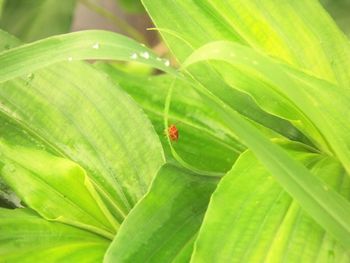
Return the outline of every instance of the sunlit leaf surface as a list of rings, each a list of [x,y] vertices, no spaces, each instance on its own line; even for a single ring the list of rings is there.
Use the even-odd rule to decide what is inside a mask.
[[[11,210],[0,208],[0,257],[2,262],[67,262],[101,262],[104,254],[109,244],[108,240],[98,235],[70,226],[64,224],[47,221],[41,218],[35,213],[28,209],[21,209]]]

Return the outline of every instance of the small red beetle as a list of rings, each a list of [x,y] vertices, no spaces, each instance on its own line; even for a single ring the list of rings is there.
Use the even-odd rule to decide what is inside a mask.
[[[168,135],[171,141],[177,141],[179,137],[179,133],[177,127],[173,124],[171,124],[168,128]]]

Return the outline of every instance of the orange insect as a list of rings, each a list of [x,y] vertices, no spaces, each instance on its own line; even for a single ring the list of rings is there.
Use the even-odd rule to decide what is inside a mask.
[[[171,124],[168,128],[168,135],[171,141],[177,141],[179,137],[179,132],[176,126],[174,125],[176,124]]]

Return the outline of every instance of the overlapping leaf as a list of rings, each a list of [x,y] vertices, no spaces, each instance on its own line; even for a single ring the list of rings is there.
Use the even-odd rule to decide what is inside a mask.
[[[348,171],[350,171],[350,139],[349,135],[350,125],[343,117],[350,110],[349,105],[350,98],[346,92],[335,85],[309,76],[286,66],[280,65],[267,57],[262,56],[250,49],[230,42],[215,42],[197,50],[187,61],[188,64],[209,59],[213,60],[217,59],[231,64],[243,75],[247,76],[245,79],[255,78],[256,80],[269,83],[273,86],[272,88],[267,85],[258,85],[254,88],[249,88],[249,85],[240,85],[261,104],[263,108],[283,117],[288,119],[285,108],[297,109],[295,116],[300,123],[296,123],[296,126],[308,133],[310,137],[318,143],[320,149],[326,152],[331,151],[336,154]],[[234,83],[238,81],[231,78],[232,74],[226,75],[227,71],[223,70],[223,77]],[[269,97],[269,101],[265,101],[264,96]],[[268,107],[274,103],[274,107]],[[292,120],[293,117],[288,117]]]
[[[158,138],[151,124],[138,106],[116,85],[111,82],[105,74],[100,73],[87,64],[79,62],[65,62],[3,83],[0,88],[1,134],[1,172],[6,181],[22,198],[25,203],[39,212],[45,219],[60,221],[111,239],[117,228],[131,208],[146,192],[151,181],[164,161],[162,148]],[[88,260],[98,260],[106,247],[92,244],[77,244],[71,239],[70,232],[55,228],[55,223],[48,229],[42,224],[44,230],[40,229],[41,222],[46,222],[40,219],[33,233],[40,237],[40,232],[50,231],[53,239],[62,234],[67,235],[67,240],[62,239],[63,245],[48,240],[42,251],[35,251],[42,243],[36,247],[29,243],[23,243],[17,254],[13,253],[13,246],[6,255],[11,260],[17,260],[27,255],[28,261],[45,258],[51,252],[49,259],[73,260],[87,249],[91,250],[85,255],[96,254]],[[1,35],[11,46],[18,43],[7,37],[7,34]],[[5,231],[11,235],[8,226],[17,222],[8,220]],[[20,221],[31,229],[31,222]],[[18,244],[22,241],[14,236],[13,241]],[[28,71],[32,68],[27,65],[23,71]],[[34,242],[35,238],[29,235],[29,239]],[[81,167],[68,159],[78,162]]]
[[[277,184],[271,175],[249,150],[241,156],[231,171],[223,179],[213,195],[199,235],[195,245],[195,249],[191,262],[349,262],[349,255],[341,246],[301,209],[299,205]],[[313,173],[327,183],[327,187],[340,191],[344,196],[349,197],[349,191],[350,181],[339,163],[331,158],[301,151],[295,147],[288,149],[289,153],[312,169]]]
[[[41,218],[30,209],[20,209],[12,210],[0,208],[0,257],[2,262],[78,262],[101,262],[104,254],[109,244],[109,240],[95,234],[64,224],[47,221]]]
[[[218,179],[211,177],[205,177],[190,172],[172,165],[165,165],[159,172],[148,193],[135,207],[124,222],[117,235],[108,250],[105,257],[104,262],[188,262],[190,258],[194,241],[206,210],[209,199],[216,186]]]
[[[26,205],[37,211],[44,219],[63,222],[95,232],[112,239],[119,225],[101,201],[91,181],[88,177],[83,169],[76,164],[68,160],[62,158],[58,158],[45,152],[19,146],[12,146],[0,141],[0,148],[3,166],[1,170],[1,176],[10,187],[19,195]]]
[[[200,91],[207,95],[208,101],[217,111],[222,113],[222,117],[225,118],[227,124],[247,146],[267,168],[288,193],[299,202],[302,207],[322,226],[339,240],[346,249],[349,249],[350,239],[350,221],[348,221],[350,209],[350,203],[335,192],[329,192],[324,187],[322,182],[313,176],[303,165],[292,158],[279,147],[272,143],[238,114],[238,113],[229,108],[218,98],[203,87]],[[294,79],[290,78],[292,87],[288,88],[282,80],[289,79],[283,71],[277,71],[275,75],[268,74],[269,66],[276,65],[275,63],[269,64],[263,59],[258,60],[258,69],[267,74],[267,77],[276,82],[279,88],[285,87],[284,91],[293,99],[297,99],[298,92],[293,87]],[[338,151],[340,159],[347,170],[348,168],[347,156],[343,155],[346,151],[340,151],[347,149],[345,127],[336,139],[328,137],[329,141],[333,140],[333,144],[334,150]],[[244,48],[240,54],[243,60],[238,59],[238,64],[243,61],[249,60],[251,54],[254,58],[255,53],[249,49],[250,53],[244,52]],[[201,53],[201,49],[189,58],[185,65],[189,65],[201,60],[197,54]],[[305,96],[301,97],[301,108],[306,107],[308,97],[304,92]],[[317,113],[312,113],[313,120],[318,116],[320,121],[323,117]],[[339,140],[343,140],[343,144],[337,144]],[[333,121],[340,116],[335,114]],[[326,98],[320,102],[327,102]],[[318,122],[319,125],[327,125],[327,123],[322,124]],[[297,77],[303,77],[299,73]],[[345,96],[341,99],[347,100]],[[339,109],[343,110],[345,105]],[[336,96],[336,93],[329,93]],[[334,130],[330,130],[329,132],[334,132]],[[309,79],[306,78],[308,84]],[[317,110],[318,108],[310,110]]]
[[[86,64],[77,62],[71,63],[66,62],[56,66],[6,82],[1,87],[0,91],[1,103],[0,107],[1,113],[7,116],[26,132],[36,138],[49,149],[57,155],[68,158],[80,164],[88,173],[101,197],[115,217],[120,223],[131,208],[146,191],[153,177],[164,161],[161,146],[152,126],[136,104],[117,87],[110,82],[107,76],[98,72]],[[6,140],[12,144],[16,144],[18,137],[7,136]],[[22,64],[24,71],[31,72],[32,67],[28,64]],[[47,61],[38,62],[39,67],[47,66]],[[12,128],[8,127],[2,134],[11,133]],[[34,55],[29,51],[28,56]],[[54,58],[49,64],[54,63]]]
[[[203,170],[225,173],[231,168],[234,161],[245,148],[233,137],[231,132],[226,128],[219,118],[205,103],[199,94],[185,81],[177,80],[170,76],[163,75],[151,77],[142,77],[124,73],[112,66],[104,63],[99,63],[96,66],[105,72],[138,102],[151,120],[163,144],[163,148],[167,151],[167,158],[172,159],[168,146],[164,124],[164,106],[169,87],[175,84],[169,116],[169,122],[176,124],[179,131],[179,140],[172,145],[182,158],[187,162]]]
[[[207,10],[207,1],[164,1],[160,4],[159,2],[151,0],[144,0],[143,2],[147,10],[156,24],[159,28],[160,32],[177,59],[182,62],[196,49],[209,42],[215,40],[225,40],[240,41],[240,36],[236,34],[234,29],[223,19],[219,19],[213,12]],[[261,110],[251,98],[245,94],[227,85],[210,65],[197,65],[190,70],[194,79],[200,81],[204,86],[209,87],[211,91],[228,105],[243,115],[256,123],[261,125],[293,140],[306,141],[297,129],[288,122],[280,119]],[[187,17],[191,17],[190,21]]]
[[[162,34],[171,49],[180,61],[184,61],[193,50],[211,41],[226,40],[240,43],[276,57],[307,71],[311,72],[321,78],[333,81],[337,80],[346,90],[350,85],[349,77],[350,73],[350,47],[346,38],[317,1],[284,1],[276,3],[275,1],[244,0],[240,1],[191,1],[181,0],[177,1],[165,0],[161,2],[154,0],[142,0],[145,6],[157,26],[161,29],[170,29],[174,34]]]
[[[309,70],[313,74],[332,81],[337,81],[344,88],[349,81],[345,59],[348,53],[348,45],[344,37],[324,13],[316,2],[279,4],[272,10],[273,5],[272,1],[240,1],[220,4],[212,1],[191,2],[181,1],[165,1],[161,5],[155,1],[144,0],[144,4],[159,27],[176,31],[168,36],[165,32],[164,36],[178,58],[183,61],[188,53],[191,46],[195,48],[211,39],[227,39],[240,42],[251,46],[256,49],[278,57],[304,70]],[[227,124],[248,147],[255,153],[258,158],[276,178],[286,191],[290,193],[313,218],[336,237],[347,249],[350,242],[350,226],[348,220],[349,203],[334,192],[328,192],[324,189],[321,181],[311,175],[307,169],[265,138],[242,118],[237,112],[226,106],[228,105],[237,110],[227,99],[229,88],[221,89],[214,85],[217,75],[215,71],[210,70],[205,66],[197,66],[189,72],[194,78],[199,79],[204,86],[198,89],[206,95],[211,106],[221,113]],[[347,158],[348,144],[347,125],[338,131],[326,122],[320,112],[320,108],[325,107],[329,121],[340,125],[345,122],[339,120],[346,112],[347,91],[343,89],[343,94],[339,97],[338,88],[331,91],[330,86],[322,81],[316,80],[317,85],[312,85],[314,79],[300,72],[292,72],[296,75],[283,78],[279,71],[274,76],[274,69],[258,58],[254,64],[256,52],[248,47],[245,53],[242,48],[237,56],[242,56],[237,63],[242,63],[247,71],[253,75],[257,67],[261,74],[267,75],[263,80],[273,78],[276,86],[285,93],[287,98],[297,103],[299,110],[308,112],[308,116],[313,123],[317,123],[316,129],[320,129],[331,145],[331,149],[335,151],[347,169],[349,164]],[[296,38],[305,40],[301,44],[312,42],[318,45],[314,52],[303,50],[309,53],[305,61],[297,57],[304,52],[297,52],[295,48],[289,53],[290,47],[284,41],[291,41]],[[308,103],[311,93],[299,92],[304,89],[292,89],[301,83],[316,93],[318,85],[322,87],[318,105]],[[302,26],[298,27],[300,31],[295,32],[293,22],[293,31],[285,28],[288,17],[280,23],[273,23],[271,17],[276,21],[283,19],[286,15],[297,16]],[[328,41],[322,37],[326,44],[319,46],[319,37],[324,31],[332,35],[332,40]],[[330,96],[333,100],[339,98],[342,106],[336,109],[330,109]],[[178,19],[170,19],[160,11],[171,7],[175,9],[170,14]],[[316,30],[316,34],[303,37],[300,33]],[[232,60],[229,53],[225,51],[225,59]],[[207,33],[199,37],[194,37],[203,30]],[[191,21],[185,18],[191,12]],[[310,20],[314,15],[316,23]],[[327,46],[336,41],[333,47]],[[210,54],[214,53],[216,49],[211,49]],[[298,16],[295,11],[302,10]],[[271,33],[271,38],[265,37]],[[320,66],[317,61],[323,61]],[[254,16],[250,15],[254,9]],[[333,58],[332,64],[329,57]],[[224,66],[220,70],[225,71]],[[191,8],[182,9],[186,6]],[[236,10],[231,9],[235,6]]]

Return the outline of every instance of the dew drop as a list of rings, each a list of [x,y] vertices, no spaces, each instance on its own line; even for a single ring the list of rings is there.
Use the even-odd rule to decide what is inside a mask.
[[[149,53],[146,51],[145,52],[141,52],[140,55],[142,57],[146,59],[149,59],[150,57]]]
[[[73,59],[72,57],[68,57],[67,59],[70,63]]]
[[[138,57],[139,56],[135,53],[134,53],[129,57],[132,59],[137,59]]]
[[[96,43],[92,45],[92,48],[95,49],[99,49],[100,46],[99,43]]]
[[[170,66],[170,61],[169,60],[165,60],[164,63],[165,66],[168,67]]]
[[[324,185],[323,187],[325,191],[328,191],[329,190],[328,186]]]

